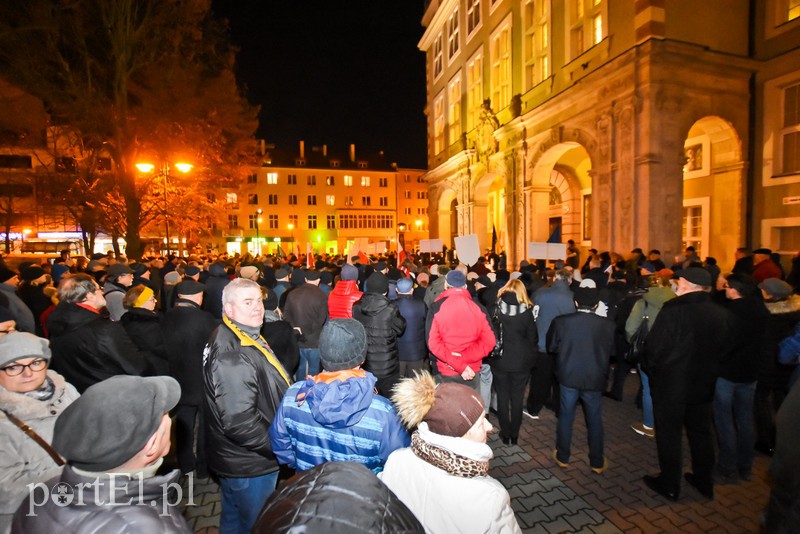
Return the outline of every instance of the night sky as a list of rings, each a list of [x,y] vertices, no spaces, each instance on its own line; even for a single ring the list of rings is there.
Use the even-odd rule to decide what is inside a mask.
[[[307,148],[327,144],[331,152],[345,154],[351,143],[356,143],[357,154],[366,154],[384,150],[389,161],[408,168],[426,168],[425,89],[425,59],[416,46],[422,35],[423,0],[213,0],[213,9],[218,16],[229,19],[231,41],[241,49],[237,57],[237,78],[250,102],[261,106],[259,137],[282,148],[293,148],[303,139]]]

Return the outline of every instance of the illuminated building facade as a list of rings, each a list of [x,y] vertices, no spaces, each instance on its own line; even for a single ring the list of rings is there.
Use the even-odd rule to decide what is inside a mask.
[[[525,258],[528,241],[574,241],[583,247],[626,253],[636,246],[660,248],[667,262],[691,243],[702,256],[715,256],[723,269],[731,267],[736,246],[765,246],[784,253],[800,250],[800,2],[794,0],[670,0],[430,0],[422,21],[426,29],[418,45],[427,57],[428,173],[431,234],[451,246],[453,236],[476,233],[483,248],[490,247],[493,226],[512,263]]]

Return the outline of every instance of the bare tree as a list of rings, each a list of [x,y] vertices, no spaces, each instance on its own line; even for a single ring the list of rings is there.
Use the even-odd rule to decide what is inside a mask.
[[[233,181],[246,174],[248,141],[255,129],[257,110],[242,98],[233,76],[234,52],[225,44],[225,27],[211,17],[210,0],[29,0],[0,3],[0,71],[7,79],[43,100],[52,115],[79,131],[86,146],[102,147],[112,161],[111,171],[102,177],[104,194],[98,203],[87,203],[82,207],[109,226],[111,235],[125,235],[128,256],[137,258],[143,250],[140,233],[152,212],[147,189],[134,165],[144,159],[164,161],[186,158],[205,173]]]

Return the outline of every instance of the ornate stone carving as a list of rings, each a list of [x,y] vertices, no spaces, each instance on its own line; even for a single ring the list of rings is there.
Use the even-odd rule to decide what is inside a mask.
[[[478,154],[478,158],[485,161],[491,155],[498,151],[499,145],[494,133],[499,127],[499,123],[491,107],[489,99],[485,99],[482,105],[476,127],[476,149]]]

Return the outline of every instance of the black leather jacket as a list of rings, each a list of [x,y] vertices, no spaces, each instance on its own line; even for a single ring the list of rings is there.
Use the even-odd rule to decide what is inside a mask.
[[[227,317],[223,317],[223,323],[212,334],[204,353],[203,370],[205,390],[207,462],[210,470],[222,477],[241,478],[262,476],[278,469],[278,463],[271,449],[268,431],[280,402],[291,381],[288,374],[274,355],[267,356],[249,336],[234,326]]]
[[[15,515],[11,532],[15,534],[49,534],[54,532],[82,534],[107,533],[192,533],[177,505],[167,503],[176,503],[178,499],[174,488],[180,488],[178,481],[180,473],[177,469],[167,475],[144,478],[140,489],[139,478],[115,477],[113,500],[116,504],[109,504],[112,500],[110,479],[100,477],[100,485],[97,478],[79,475],[70,466],[66,466],[60,478],[52,480],[48,485],[51,489],[58,482],[63,482],[70,488],[65,495],[72,498],[71,505],[56,504],[55,499],[48,499],[43,505],[33,507],[34,514],[28,516],[30,496],[25,499]],[[78,484],[91,484],[80,491]],[[77,505],[81,494],[83,505]],[[36,495],[36,499],[41,499],[42,495]]]

